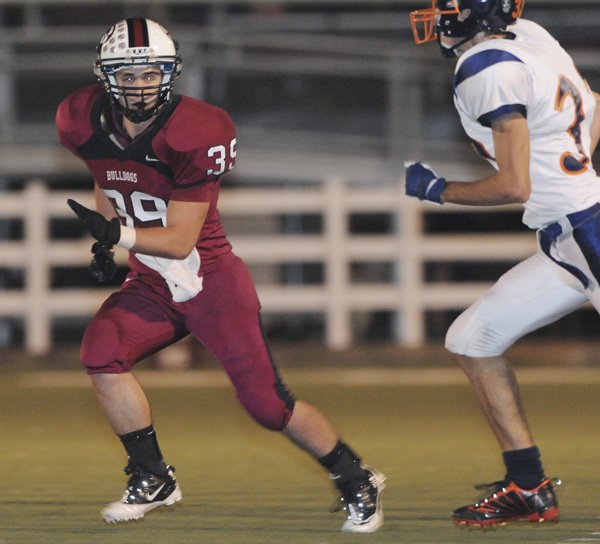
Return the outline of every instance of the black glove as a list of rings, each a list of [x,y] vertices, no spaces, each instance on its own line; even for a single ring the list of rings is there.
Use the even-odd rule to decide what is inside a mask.
[[[112,251],[112,247],[107,247],[99,242],[95,242],[90,250],[94,255],[89,266],[89,273],[94,280],[100,283],[106,283],[112,280],[115,275],[117,268],[117,266],[114,260],[114,251]]]
[[[82,221],[89,231],[92,237],[93,237],[106,247],[111,247],[119,242],[121,235],[121,226],[120,221],[116,218],[112,218],[110,221],[104,218],[101,214],[86,207],[71,199],[66,200],[71,208]]]

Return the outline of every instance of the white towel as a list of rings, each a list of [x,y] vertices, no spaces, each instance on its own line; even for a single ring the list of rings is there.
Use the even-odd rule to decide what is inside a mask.
[[[159,273],[165,280],[171,292],[172,296],[174,302],[184,302],[193,298],[202,290],[203,278],[198,276],[201,262],[199,253],[195,247],[190,254],[184,259],[180,260],[157,257],[138,253],[135,253],[136,258],[145,265]]]

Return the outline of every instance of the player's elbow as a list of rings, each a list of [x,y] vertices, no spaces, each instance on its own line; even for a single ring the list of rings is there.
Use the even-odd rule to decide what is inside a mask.
[[[519,185],[510,192],[508,196],[509,200],[508,201],[512,203],[523,204],[528,201],[531,195],[531,189],[530,185]]]
[[[182,260],[188,257],[196,245],[194,244],[177,243],[179,244],[174,244],[171,248],[169,253],[170,253],[169,257],[176,260]]]
[[[522,204],[528,201],[531,195],[531,182],[528,176],[526,177],[513,175],[509,177],[507,175],[501,180],[500,185],[502,194],[501,198],[506,203]]]
[[[169,255],[162,255],[170,259],[181,260],[187,258],[194,249],[198,240],[198,233],[194,230],[172,227],[162,230],[166,235],[163,241],[163,251]]]

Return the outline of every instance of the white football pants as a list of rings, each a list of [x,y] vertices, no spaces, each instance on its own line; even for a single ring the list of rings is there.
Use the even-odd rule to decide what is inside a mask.
[[[473,357],[490,357],[500,355],[517,340],[529,333],[555,321],[579,308],[588,300],[600,313],[600,290],[590,270],[585,257],[573,237],[568,224],[561,223],[565,230],[562,235],[553,243],[550,251],[553,258],[574,265],[590,280],[586,289],[582,282],[550,258],[540,250],[536,254],[515,266],[499,278],[492,288],[485,293],[456,319],[447,332],[445,345],[450,352]]]

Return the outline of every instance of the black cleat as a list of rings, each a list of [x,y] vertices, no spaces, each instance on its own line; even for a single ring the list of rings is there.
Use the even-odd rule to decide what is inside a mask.
[[[139,468],[125,468],[125,473],[131,475],[128,482],[128,486],[120,502],[114,502],[108,505],[102,512],[102,516],[107,523],[114,523],[131,521],[141,519],[148,512],[162,506],[171,506],[182,500],[181,490],[174,476],[174,467],[169,466],[167,475],[163,477],[144,471]]]
[[[342,509],[346,512],[347,519],[340,530],[347,533],[372,533],[378,530],[383,524],[383,514],[381,496],[385,487],[386,477],[374,468],[363,466],[362,468],[366,471],[368,478],[353,487],[342,490],[342,494],[334,511]]]

